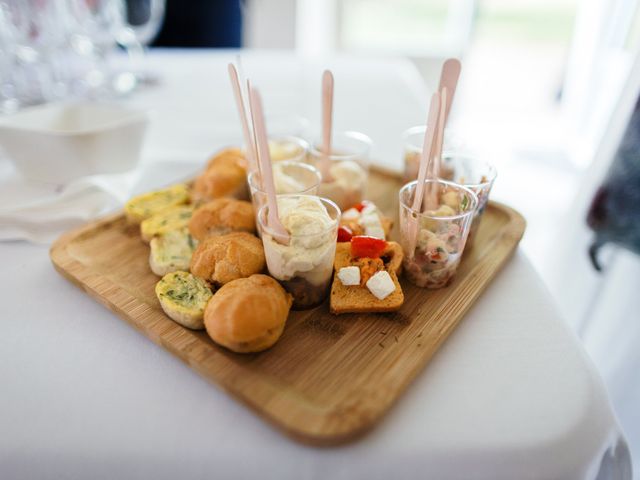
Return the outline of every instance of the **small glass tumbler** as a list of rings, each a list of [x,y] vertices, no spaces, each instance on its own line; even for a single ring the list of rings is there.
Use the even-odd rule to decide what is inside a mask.
[[[478,198],[478,205],[474,215],[467,241],[467,249],[471,248],[481,221],[484,212],[488,202],[490,193],[497,174],[497,172],[493,165],[469,155],[453,151],[447,152],[445,151],[442,157],[441,167],[439,178],[450,181],[465,186],[474,192]]]
[[[271,136],[269,139],[269,150],[271,159],[274,163],[288,160],[293,161],[304,162],[306,159],[307,153],[309,149],[309,144],[301,138],[293,136]]]
[[[287,160],[273,164],[273,172],[276,194],[288,194],[317,195],[321,179],[320,174],[316,168],[310,165],[296,161]],[[248,179],[248,183],[257,223],[259,235],[260,233],[260,228],[258,220],[258,213],[263,206],[267,203],[267,193],[262,189],[260,176],[259,172],[254,171],[249,174]]]
[[[335,203],[328,199],[305,195],[278,195],[279,213],[282,219],[283,202],[294,202],[292,211],[296,209],[295,201],[302,205],[311,202],[320,202],[331,220],[319,223],[318,228],[309,228],[303,233],[290,232],[288,244],[279,243],[275,238],[276,234],[267,224],[269,205],[263,205],[258,214],[259,227],[262,231],[262,238],[269,274],[278,280],[281,284],[293,297],[293,309],[309,309],[322,303],[329,294],[333,272],[338,227],[341,212]]]
[[[404,252],[403,264],[407,278],[415,285],[432,289],[444,287],[449,283],[455,274],[463,252],[471,223],[478,201],[474,192],[466,187],[442,180],[425,180],[425,196],[430,188],[435,187],[438,204],[437,209],[419,212],[412,209],[417,181],[409,182],[399,191],[401,244]]]
[[[369,164],[369,157],[372,143],[369,137],[359,132],[347,131],[332,134],[332,151],[329,157],[328,175],[324,176],[319,191],[319,195],[333,200],[341,209],[345,210],[364,200],[368,178]],[[321,141],[312,144],[309,151],[308,160],[313,165],[323,174],[322,163],[326,156],[322,153]]]
[[[409,128],[402,134],[404,168],[403,181],[406,183],[417,179],[420,158],[422,151],[426,126],[421,125]],[[444,151],[457,151],[465,148],[464,144],[454,130],[445,129],[444,142],[443,147]]]

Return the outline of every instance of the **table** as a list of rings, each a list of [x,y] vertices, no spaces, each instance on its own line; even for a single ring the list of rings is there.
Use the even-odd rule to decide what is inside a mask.
[[[577,339],[559,317],[549,295],[525,255],[518,251],[421,375],[376,429],[357,442],[337,448],[311,448],[287,439],[161,348],[155,345],[53,271],[46,247],[19,242],[0,243],[0,308],[3,329],[0,339],[0,478],[157,478],[262,478],[331,479],[423,478],[456,479],[472,478],[631,479],[628,452],[601,381]],[[228,143],[238,128],[223,68],[236,52],[157,52],[148,61],[164,75],[163,87],[142,91],[127,102],[137,106],[155,105],[154,121],[144,155],[145,181],[138,186],[142,190],[195,170],[214,145]],[[377,143],[376,157],[390,168],[400,163],[392,140],[383,141],[424,117],[426,95],[411,64],[401,60],[380,60],[343,57],[328,61],[336,75],[336,124],[344,125],[359,119]],[[318,98],[321,63],[279,52],[247,54],[243,63],[262,87],[267,108],[299,106],[305,116],[314,110],[309,98]],[[384,98],[372,94],[366,103],[361,98],[375,91],[386,91]]]

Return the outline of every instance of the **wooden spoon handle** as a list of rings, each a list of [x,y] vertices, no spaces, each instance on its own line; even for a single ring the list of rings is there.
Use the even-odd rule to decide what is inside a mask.
[[[420,212],[422,204],[424,192],[424,185],[432,156],[433,142],[440,109],[440,94],[436,92],[432,94],[427,122],[427,127],[424,139],[422,153],[420,159],[417,184],[412,207],[413,211]]]
[[[255,171],[257,167],[256,155],[254,141],[249,126],[240,83],[238,73],[234,65],[231,62],[228,66],[229,75],[234,93],[235,100],[241,123],[245,145],[246,145],[247,157],[250,171]]]
[[[282,224],[278,215],[278,210],[277,201],[270,156],[266,128],[265,124],[261,97],[257,89],[251,87],[249,93],[252,116],[257,143],[258,159],[260,166],[262,181],[262,185],[267,195],[268,213],[266,223],[274,232],[274,236],[275,240],[281,243],[287,243],[290,236]]]
[[[331,70],[324,70],[322,78],[322,150],[323,156],[320,165],[320,170],[323,178],[330,181],[330,159],[332,144],[331,140],[332,134],[333,96],[334,98],[334,78]]]

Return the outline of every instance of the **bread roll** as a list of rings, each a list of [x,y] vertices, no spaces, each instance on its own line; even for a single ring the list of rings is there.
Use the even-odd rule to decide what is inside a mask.
[[[208,237],[216,235],[221,235],[232,232],[237,231],[255,232],[256,227],[255,222],[255,218],[252,204],[248,202],[229,198],[220,198],[207,203],[201,206],[195,210],[189,223],[189,230],[192,236],[198,240],[201,241]]]
[[[227,197],[248,198],[248,192],[246,180],[246,160],[239,149],[226,149],[211,158],[204,172],[195,180],[193,188],[193,201],[199,204],[218,198]]]
[[[235,352],[241,353],[258,352],[271,347],[279,338],[283,331],[292,302],[292,297],[280,285],[277,281],[267,275],[252,275],[251,277],[235,280],[223,286],[212,298],[207,305],[204,316],[205,327],[210,337],[217,343]]]
[[[198,245],[192,256],[190,270],[195,275],[217,285],[222,285],[239,278],[248,277],[264,270],[266,264],[263,246],[261,241],[253,235],[245,232],[236,232],[208,238]]]

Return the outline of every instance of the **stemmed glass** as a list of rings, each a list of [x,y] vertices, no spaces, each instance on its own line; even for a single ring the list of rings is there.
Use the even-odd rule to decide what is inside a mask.
[[[157,35],[164,20],[165,0],[124,0],[124,9],[123,26],[116,38],[118,43],[126,49],[136,82],[146,84],[158,83],[158,75],[146,71],[142,71],[140,66],[143,62],[146,52],[146,48]]]

